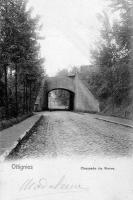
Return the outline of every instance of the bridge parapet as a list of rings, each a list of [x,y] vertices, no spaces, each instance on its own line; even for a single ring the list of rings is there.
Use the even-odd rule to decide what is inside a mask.
[[[73,92],[75,92],[75,88],[74,81],[72,78],[64,76],[60,77],[50,77],[47,81],[48,88],[48,92],[53,90],[56,89],[63,89]]]
[[[74,94],[74,104],[73,108],[75,111],[92,112],[99,112],[99,103],[98,101],[91,92],[84,84],[80,79],[77,74],[76,76],[69,77],[65,76],[59,77],[51,77],[46,80],[43,84],[42,88],[40,90],[39,94],[37,98],[36,104],[38,104],[38,110],[47,110],[48,108],[48,93],[53,90],[60,89],[68,90],[69,91]],[[70,102],[72,98],[70,98]]]

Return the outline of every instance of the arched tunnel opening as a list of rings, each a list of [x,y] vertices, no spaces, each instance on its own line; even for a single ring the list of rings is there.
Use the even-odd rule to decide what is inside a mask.
[[[74,109],[74,93],[71,91],[64,89],[55,89],[48,92],[48,110],[55,111],[53,110],[58,110],[73,111]]]

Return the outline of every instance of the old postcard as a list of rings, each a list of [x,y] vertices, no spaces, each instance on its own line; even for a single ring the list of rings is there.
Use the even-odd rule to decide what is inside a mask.
[[[133,200],[133,4],[132,0],[27,0],[1,0],[0,3],[0,200],[100,200]]]

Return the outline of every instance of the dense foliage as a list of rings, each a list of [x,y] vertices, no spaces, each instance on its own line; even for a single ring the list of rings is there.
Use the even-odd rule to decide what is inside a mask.
[[[39,17],[34,17],[36,18],[31,17],[31,11],[27,9],[27,2],[24,0],[4,0],[0,2],[0,72],[1,76],[0,87],[1,94],[0,101],[1,117],[8,117],[16,116],[23,113],[27,112],[32,111],[37,92],[37,89],[40,83],[41,79],[44,74],[44,71],[42,67],[43,61],[39,56],[39,45],[38,41],[39,33]]]
[[[119,13],[120,17],[119,21],[114,21],[112,27],[109,22],[109,18],[105,12],[101,18],[103,26],[101,33],[101,44],[99,48],[92,52],[93,61],[93,65],[97,65],[99,69],[98,73],[93,74],[89,82],[91,88],[95,93],[96,95],[106,107],[105,101],[107,103],[109,98],[113,106],[119,106],[123,103],[128,105],[131,101],[129,93],[130,89],[130,56],[132,49],[131,43],[132,39],[131,37],[132,33],[132,22],[131,18],[132,2],[128,0],[112,0],[110,6],[114,14],[115,12]]]
[[[78,68],[78,69],[74,67],[71,72],[74,73],[78,73],[80,77],[85,83],[87,86],[101,103],[101,110],[106,110],[107,106],[113,107],[110,109],[115,109],[122,106],[122,109],[127,106],[131,104],[132,98],[130,92],[132,86],[131,82],[133,77],[133,43],[133,4],[132,0],[110,0],[110,7],[109,5],[110,10],[115,17],[116,14],[119,18],[117,17],[112,21],[105,11],[103,14],[98,14],[98,18],[101,25],[101,29],[100,33],[101,35],[100,39],[96,44],[95,48],[91,52],[92,59],[91,68],[93,70],[90,70],[90,66],[86,66]]]

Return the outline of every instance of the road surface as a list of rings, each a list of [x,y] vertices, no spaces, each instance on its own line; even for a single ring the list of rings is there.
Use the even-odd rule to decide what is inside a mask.
[[[79,113],[60,111],[56,111],[52,112],[42,112],[43,118],[35,128],[32,133],[30,137],[26,141],[22,141],[21,145],[8,157],[11,158],[17,158],[34,157],[43,156],[47,157],[66,156],[90,156],[95,155],[116,157],[125,156],[131,156],[133,153],[133,129],[116,124],[111,123],[95,119],[95,115],[91,114]]]

